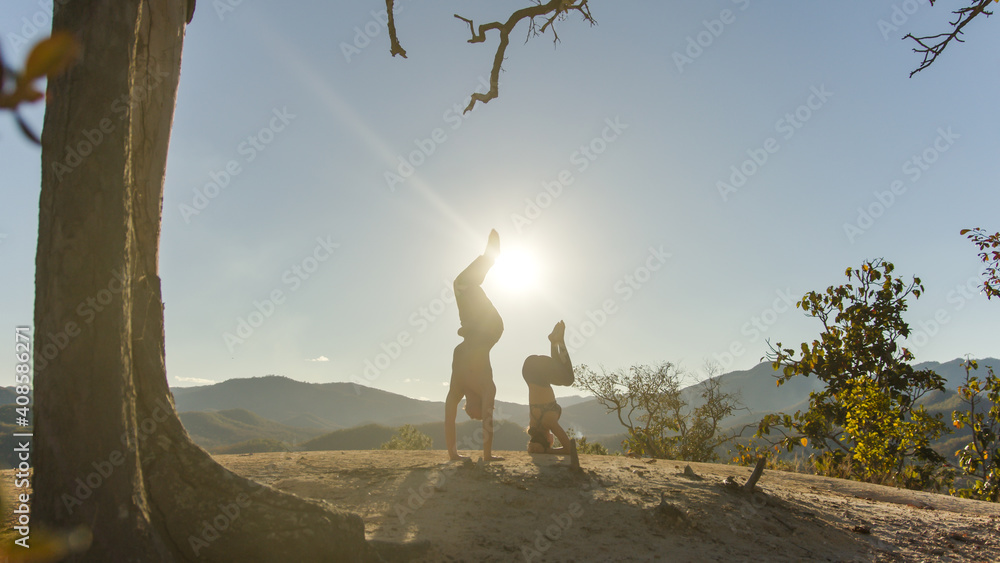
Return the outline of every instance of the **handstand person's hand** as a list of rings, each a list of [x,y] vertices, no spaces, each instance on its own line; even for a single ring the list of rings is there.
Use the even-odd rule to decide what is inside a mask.
[[[470,459],[470,457],[468,456],[464,456],[457,453],[450,453],[449,456],[451,461],[461,461]]]
[[[500,255],[500,241],[498,232],[494,229],[490,233],[486,249],[484,254],[489,257],[495,259]]]

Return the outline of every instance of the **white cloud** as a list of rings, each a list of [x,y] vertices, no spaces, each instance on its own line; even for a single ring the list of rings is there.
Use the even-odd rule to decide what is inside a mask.
[[[307,359],[304,361],[317,362],[326,362],[330,361],[328,357],[322,355],[318,357],[311,359]]]
[[[213,384],[217,383],[217,381],[199,378],[183,377],[176,377],[175,379],[180,382],[190,383],[205,384]]]

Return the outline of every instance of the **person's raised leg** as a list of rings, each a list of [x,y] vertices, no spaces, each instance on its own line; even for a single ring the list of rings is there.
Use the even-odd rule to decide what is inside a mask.
[[[559,321],[555,326],[553,330],[548,337],[550,341],[550,353],[552,358],[560,365],[562,369],[556,370],[551,374],[549,383],[555,385],[567,386],[572,385],[575,379],[571,360],[564,341],[565,329],[565,325],[564,321]]]
[[[495,261],[500,252],[500,241],[498,232],[493,228],[488,236],[487,246],[483,255]]]
[[[495,262],[500,252],[499,239],[499,235],[495,229],[490,232],[487,245],[483,254],[478,257],[457,276],[454,283],[455,288],[457,292],[465,288],[479,286],[483,283],[488,272]]]
[[[477,342],[491,346],[498,341],[503,331],[503,321],[495,307],[486,295],[481,286],[488,272],[493,265],[499,252],[499,236],[494,229],[491,234],[484,254],[478,257],[455,279],[454,289],[461,327],[458,333],[465,338],[474,338]]]
[[[565,322],[561,320],[556,323],[553,329],[548,337],[552,346],[556,346],[561,343],[564,343],[565,331]]]

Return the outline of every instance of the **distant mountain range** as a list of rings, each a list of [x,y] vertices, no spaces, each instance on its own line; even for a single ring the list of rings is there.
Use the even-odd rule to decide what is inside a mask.
[[[736,412],[733,417],[725,419],[724,423],[730,428],[737,428],[759,421],[764,414],[779,412],[791,413],[808,408],[808,397],[810,392],[820,389],[822,385],[815,377],[794,377],[779,387],[776,386],[777,371],[773,370],[770,363],[759,364],[748,370],[730,372],[719,377],[723,383],[722,390],[726,392],[740,392],[745,410]],[[964,359],[957,359],[947,362],[924,362],[913,365],[916,370],[931,369],[945,379],[946,392],[933,392],[923,399],[929,410],[934,405],[941,406],[948,396],[952,396],[959,385],[964,381],[965,371],[961,364]],[[986,374],[982,366],[991,365],[1000,370],[1000,360],[993,358],[979,360],[981,378]],[[697,385],[687,388],[689,404],[697,404]]]
[[[378,424],[396,426],[443,420],[444,404],[440,401],[422,401],[393,393],[350,383],[335,382],[318,384],[301,382],[283,376],[269,375],[244,379],[234,379],[213,385],[171,389],[179,412],[243,409],[284,425],[332,430],[367,424]],[[497,401],[497,410],[508,418],[527,421],[528,406]]]
[[[417,400],[397,394],[349,383],[305,383],[281,376],[268,376],[229,380],[213,385],[172,389],[181,420],[191,436],[199,445],[214,452],[261,451],[265,449],[373,449],[388,440],[399,426],[411,423],[434,440],[434,448],[443,449],[443,402]],[[758,421],[764,413],[793,412],[806,408],[809,393],[820,386],[815,378],[795,377],[780,387],[775,384],[777,373],[769,363],[761,363],[748,370],[733,371],[719,376],[722,392],[739,392],[744,408],[723,422],[734,429]],[[563,408],[561,424],[614,449],[621,441],[624,430],[617,418],[591,397],[574,396],[558,399]],[[494,448],[499,449],[523,449],[527,440],[523,431],[528,421],[528,406],[516,403],[498,402],[495,417],[498,422]],[[916,369],[932,369],[947,379],[947,389],[953,390],[965,378],[960,358],[946,363],[926,362],[915,365]],[[958,405],[955,393],[933,393],[927,399],[928,407],[948,413]],[[458,428],[460,444],[463,436],[471,436],[480,426],[480,422],[468,420],[460,411]],[[0,388],[0,405],[14,403],[13,388]],[[689,404],[699,405],[698,385],[684,389]],[[0,429],[13,431],[12,420],[0,420]],[[1000,368],[1000,360],[989,358],[978,362]],[[10,406],[2,412],[12,415]]]
[[[16,393],[14,387],[0,387],[0,405],[13,404],[16,399]]]
[[[269,438],[292,444],[297,429],[314,432],[300,447],[307,449],[365,449],[377,446],[391,437],[393,429],[404,424],[414,424],[435,440],[435,448],[443,446],[443,402],[418,400],[385,391],[348,383],[310,384],[274,375],[262,377],[229,380],[215,385],[173,389],[175,400],[185,425],[199,444],[213,448],[248,440],[257,427],[255,438]],[[791,412],[806,408],[809,393],[821,385],[815,378],[796,377],[777,388],[776,383],[777,372],[766,362],[747,370],[734,371],[718,376],[724,392],[739,392],[744,409],[725,421],[726,426],[737,428],[756,422],[764,413]],[[618,444],[624,431],[618,420],[592,397],[559,398],[563,410],[561,424],[582,433],[593,441]],[[528,422],[528,407],[517,403],[497,402],[496,420],[511,424],[510,440],[523,447],[523,428]],[[915,369],[933,369],[947,380],[946,388],[954,390],[965,377],[960,358],[946,363],[926,362],[915,365]],[[210,417],[205,412],[195,413],[190,411],[230,411],[240,408],[267,420],[251,419],[248,414],[239,412]],[[684,390],[690,405],[700,403],[698,384]],[[926,399],[938,406],[952,394],[936,393]],[[1000,359],[980,359],[980,364],[1000,367]],[[340,431],[327,435],[316,431]],[[474,428],[478,422],[468,421]],[[459,421],[466,420],[459,412]]]
[[[246,409],[239,408],[212,412],[198,411],[179,413],[182,423],[196,443],[207,449],[212,449],[257,439],[267,439],[295,445],[323,433],[323,431],[316,428],[282,424],[265,418]]]

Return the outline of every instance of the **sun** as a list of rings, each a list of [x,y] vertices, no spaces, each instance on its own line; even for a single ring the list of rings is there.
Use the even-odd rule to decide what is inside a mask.
[[[491,281],[504,290],[519,292],[531,290],[538,286],[539,272],[538,262],[534,255],[526,249],[514,247],[510,248],[501,247],[501,252],[489,274]]]

